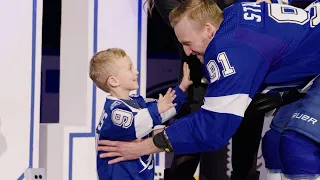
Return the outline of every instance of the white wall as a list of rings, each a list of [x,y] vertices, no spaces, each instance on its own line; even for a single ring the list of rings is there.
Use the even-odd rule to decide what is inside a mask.
[[[133,61],[140,73],[140,88],[137,92],[144,96],[146,95],[146,58],[147,16],[146,11],[142,10],[143,0],[94,0],[90,1],[68,0],[62,0],[60,67],[60,95],[59,124],[41,124],[41,151],[40,166],[46,168],[47,180],[84,180],[96,178],[95,149],[95,134],[94,130],[99,117],[102,110],[105,99],[105,93],[94,87],[88,75],[89,61],[93,54],[98,51],[112,47],[116,47],[124,49]]]
[[[16,0],[12,1],[2,1],[0,8],[0,20],[1,28],[0,41],[1,47],[0,76],[1,87],[0,94],[0,179],[23,179],[23,174],[26,168],[31,167],[38,167],[39,149],[40,96],[40,80],[41,58],[42,10],[42,0]]]

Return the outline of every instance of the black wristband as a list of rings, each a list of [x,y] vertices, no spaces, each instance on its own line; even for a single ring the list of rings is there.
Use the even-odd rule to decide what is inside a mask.
[[[166,137],[165,136],[164,131],[161,132],[157,134],[153,137],[153,142],[157,148],[163,149],[167,152],[171,152],[172,150]]]

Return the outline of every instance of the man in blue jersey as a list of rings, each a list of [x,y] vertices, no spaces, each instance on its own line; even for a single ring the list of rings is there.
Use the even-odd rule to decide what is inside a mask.
[[[257,164],[257,155],[261,137],[262,130],[264,122],[264,117],[266,110],[270,109],[269,107],[265,110],[259,110],[259,108],[265,106],[265,102],[261,103],[261,100],[267,99],[278,102],[280,98],[278,93],[270,94],[263,94],[259,93],[255,95],[251,104],[247,109],[240,126],[232,138],[232,164],[231,180],[254,180],[260,175],[258,170],[256,172]],[[174,35],[174,41],[180,56],[181,62],[189,62],[191,73],[190,77],[194,83],[189,88],[187,92],[188,101],[181,109],[179,113],[176,117],[178,118],[187,115],[200,109],[203,104],[203,99],[207,86],[202,69],[203,68],[201,62],[194,56],[188,56],[185,54],[182,46]],[[172,160],[171,167],[165,170],[164,175],[165,180],[175,180],[180,179],[187,180],[194,179],[194,174],[198,166],[200,159],[200,153],[194,153],[192,154],[174,155]],[[218,151],[210,152],[206,152],[201,155],[200,172],[200,177],[204,176],[209,179],[213,179],[216,177],[223,178],[228,176],[224,170],[227,165],[227,148],[226,146]],[[149,4],[149,12],[151,12],[154,6],[157,10],[166,24],[170,25],[169,18],[169,12],[185,0],[149,0],[145,2]],[[255,0],[212,0],[222,9],[236,2],[246,2],[248,1],[255,2]],[[275,3],[282,3],[286,4],[292,1],[271,0]],[[260,106],[259,103],[264,105]],[[278,99],[275,101],[274,98]]]
[[[257,91],[270,92],[304,87],[311,79],[320,73],[320,48],[314,45],[320,40],[319,12],[320,8],[313,8],[314,13],[309,13],[301,9],[287,5],[260,3],[237,3],[227,8],[222,12],[215,3],[205,0],[187,0],[171,12],[170,21],[179,40],[182,44],[187,55],[195,54],[205,66],[205,72],[209,85],[204,100],[204,104],[200,110],[181,119],[154,137],[138,142],[100,141],[98,150],[107,151],[100,157],[116,157],[108,163],[114,163],[125,160],[135,159],[143,155],[162,151],[168,149],[180,154],[218,150],[228,142],[237,129],[253,96]],[[318,132],[314,137],[320,138],[320,129]]]

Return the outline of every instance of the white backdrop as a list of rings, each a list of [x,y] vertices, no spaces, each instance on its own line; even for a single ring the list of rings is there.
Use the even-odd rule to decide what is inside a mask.
[[[0,22],[1,26],[0,41],[1,45],[0,80],[1,84],[0,103],[0,179],[6,180],[23,179],[23,174],[26,168],[31,167],[38,167],[39,148],[40,86],[41,55],[42,13],[42,0],[16,0],[12,1],[2,1],[0,8]]]

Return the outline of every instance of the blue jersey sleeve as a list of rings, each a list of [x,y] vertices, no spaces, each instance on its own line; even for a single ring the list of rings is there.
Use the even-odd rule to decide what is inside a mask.
[[[213,50],[211,58],[205,58],[206,72],[210,83],[207,90],[204,100],[204,104],[199,111],[193,113],[178,120],[165,130],[175,153],[182,154],[218,150],[227,144],[237,129],[252,98],[256,92],[259,86],[262,82],[269,68],[269,63],[256,51],[249,46],[243,44],[239,44],[232,47],[230,45],[222,51]]]

